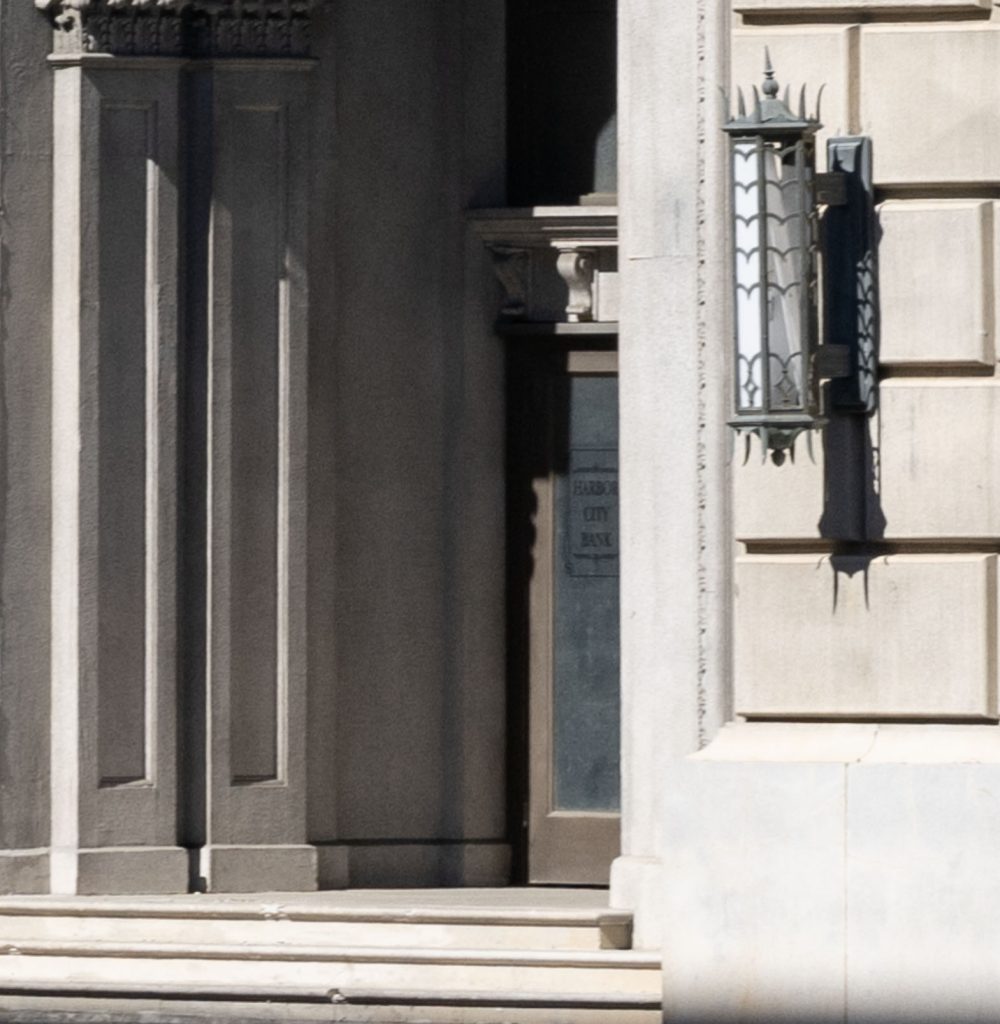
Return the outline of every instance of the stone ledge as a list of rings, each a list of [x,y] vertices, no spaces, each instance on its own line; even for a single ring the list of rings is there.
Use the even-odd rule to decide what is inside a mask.
[[[911,12],[925,15],[937,13],[952,14],[963,12],[982,12],[991,10],[991,0],[734,0],[733,9],[736,13],[755,15],[768,13],[783,14],[823,14],[834,15],[875,12],[904,15]]]
[[[863,723],[737,722],[726,724],[706,748],[692,756],[691,760],[725,762],[879,764],[1000,764],[1000,726],[975,724],[902,723]]]

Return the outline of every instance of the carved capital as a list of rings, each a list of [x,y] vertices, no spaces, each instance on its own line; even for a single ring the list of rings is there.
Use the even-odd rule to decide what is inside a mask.
[[[48,14],[54,28],[53,52],[64,55],[95,53],[125,56],[283,58],[308,57],[310,12],[321,0],[35,0],[36,7]]]
[[[566,308],[567,321],[571,323],[589,321],[593,319],[593,288],[596,265],[594,249],[560,248],[557,263],[557,270],[568,287],[568,298]]]

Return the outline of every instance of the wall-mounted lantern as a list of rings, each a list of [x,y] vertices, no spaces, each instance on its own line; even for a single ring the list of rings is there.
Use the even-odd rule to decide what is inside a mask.
[[[805,87],[800,94],[797,114],[790,109],[788,89],[781,100],[769,56],[765,55],[765,79],[759,92],[755,86],[750,110],[740,90],[737,114],[723,126],[730,138],[732,174],[733,270],[735,294],[734,415],[729,424],[747,435],[756,434],[774,461],[780,464],[800,433],[823,426],[826,417],[824,380],[850,376],[853,367],[850,339],[838,339],[841,344],[820,344],[818,317],[819,205],[845,202],[846,182],[844,173],[816,174],[814,137],[821,126],[817,114],[807,115]],[[836,141],[856,146],[861,139]],[[865,143],[870,178],[870,147]]]

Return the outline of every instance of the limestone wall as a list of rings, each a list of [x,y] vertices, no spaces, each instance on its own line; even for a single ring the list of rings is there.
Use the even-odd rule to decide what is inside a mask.
[[[801,441],[794,462],[763,463],[756,448],[745,466],[734,453],[730,489],[708,496],[733,508],[733,719],[698,754],[674,760],[663,773],[662,831],[665,1010],[670,1021],[908,1022],[916,1024],[988,1020],[996,1003],[1000,885],[984,865],[995,857],[998,802],[997,589],[998,513],[995,202],[1000,175],[996,64],[999,21],[985,1],[735,0],[731,80],[746,86],[758,82],[766,44],[782,84],[826,86],[823,136],[864,132],[872,137],[879,233],[881,368],[878,414],[864,423],[834,415],[811,462]],[[698,191],[710,197],[711,177]]]
[[[756,451],[746,465],[733,465],[734,532],[740,543],[735,612],[735,705],[743,715],[993,718],[997,715],[997,605],[995,559],[1000,531],[1000,470],[996,334],[998,261],[995,193],[1000,170],[996,66],[1000,53],[1000,22],[982,2],[897,3],[736,1],[731,80],[746,87],[758,82],[766,44],[783,85],[824,89],[820,162],[826,137],[862,133],[872,137],[878,208],[882,380],[878,414],[866,426],[859,450],[846,454],[849,426],[835,424],[811,463],[800,443],[795,464],[762,465]]]

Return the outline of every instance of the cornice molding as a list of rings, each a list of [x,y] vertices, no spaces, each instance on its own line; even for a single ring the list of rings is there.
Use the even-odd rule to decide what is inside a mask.
[[[50,16],[53,28],[53,52],[58,55],[87,54],[130,56],[228,58],[297,58],[309,56],[310,12],[323,0],[35,0],[36,7]]]

